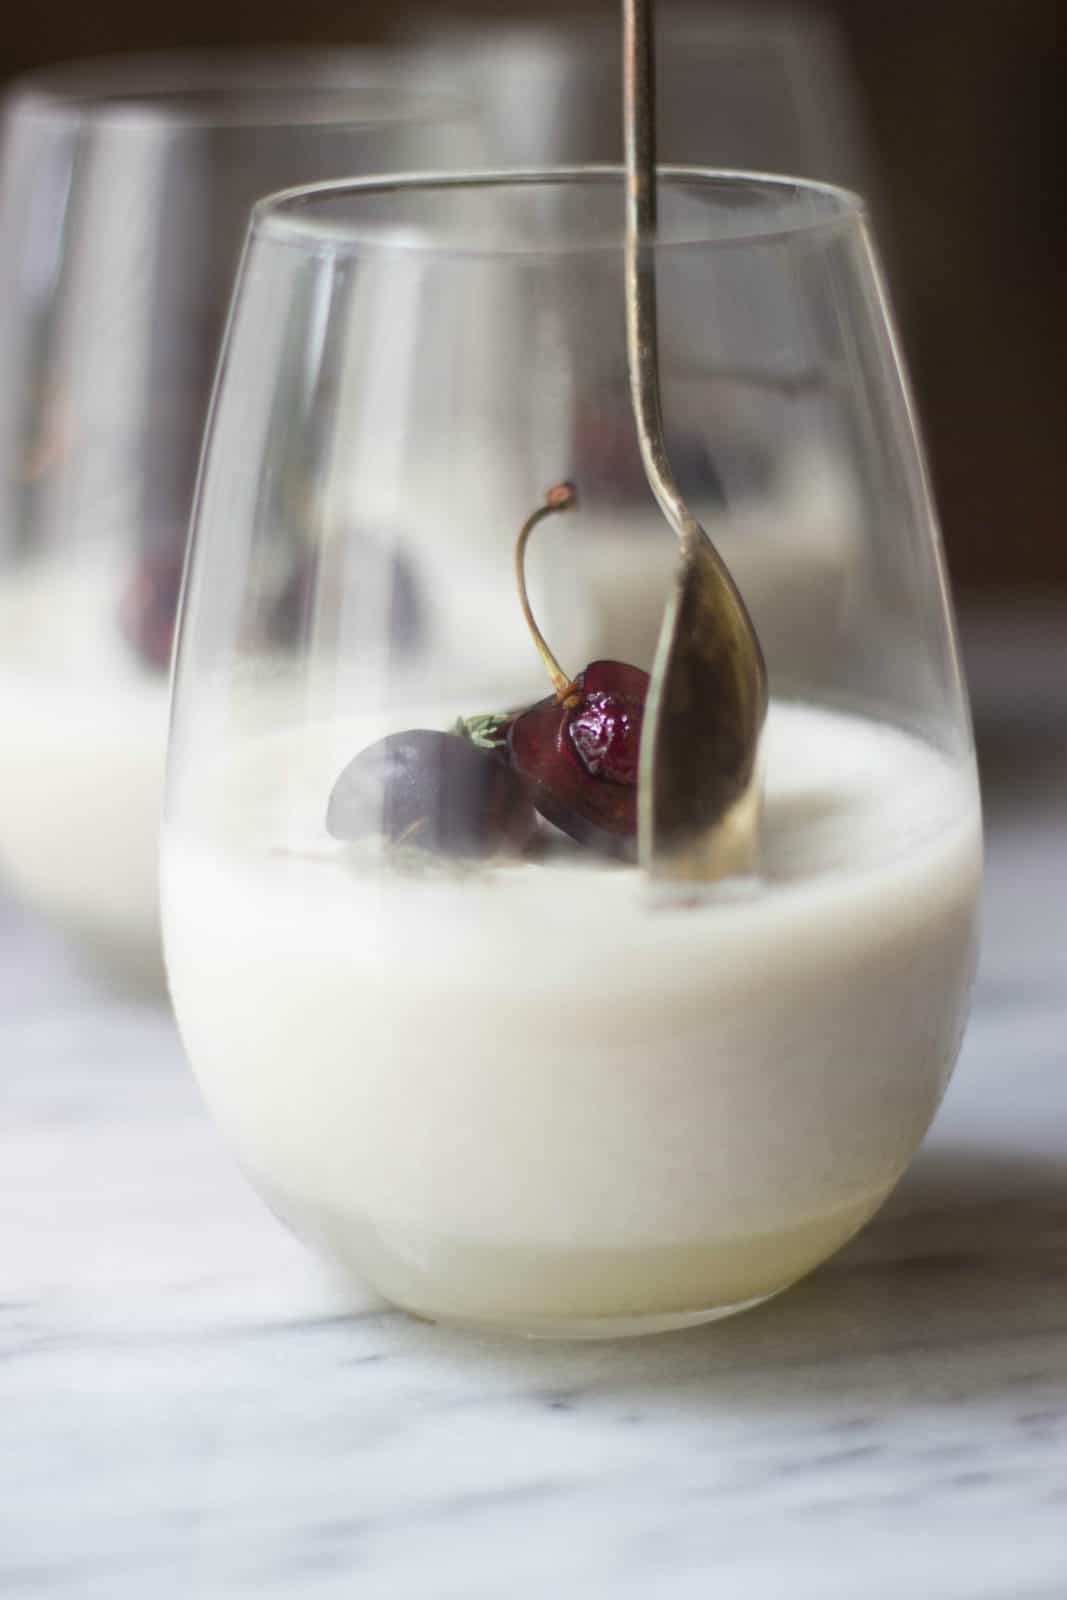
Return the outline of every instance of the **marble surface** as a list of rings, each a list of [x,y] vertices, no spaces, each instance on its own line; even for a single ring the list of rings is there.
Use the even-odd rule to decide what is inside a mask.
[[[360,1596],[362,1600],[569,1600],[728,1597],[804,1600],[1064,1600],[1067,1570],[1067,720],[1051,740],[995,706],[983,735],[990,858],[984,953],[964,1054],[944,1108],[913,1169],[882,1214],[850,1248],[786,1297],[734,1321],[680,1335],[607,1346],[508,1345],[447,1333],[406,1319],[333,1283],[248,1192],[201,1110],[168,1018],[115,1000],[86,980],[57,944],[8,905],[0,911],[0,1044],[4,1108],[0,1139],[0,1593],[8,1600],[223,1600]]]

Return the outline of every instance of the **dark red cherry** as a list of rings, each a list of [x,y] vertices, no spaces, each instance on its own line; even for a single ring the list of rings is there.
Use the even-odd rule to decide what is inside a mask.
[[[183,561],[180,549],[161,550],[145,553],[120,601],[120,623],[124,633],[146,664],[154,670],[165,672],[169,666],[181,586]]]
[[[339,840],[351,841],[378,834],[390,841],[441,854],[477,858],[504,851],[520,851],[532,838],[538,822],[524,786],[500,753],[483,748],[456,734],[417,729],[390,735],[361,751],[340,774],[331,793],[326,820],[328,831]]]
[[[642,670],[616,661],[596,661],[574,680],[572,694],[562,701],[556,693],[515,718],[508,729],[508,744],[512,766],[522,779],[537,810],[575,840],[611,856],[632,859],[636,853],[638,764],[643,714],[650,679]]]

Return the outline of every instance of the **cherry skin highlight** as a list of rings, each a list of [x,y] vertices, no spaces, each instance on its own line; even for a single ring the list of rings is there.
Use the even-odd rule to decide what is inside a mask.
[[[609,856],[632,860],[636,853],[638,773],[641,732],[649,681],[647,673],[624,663],[597,660],[573,681],[572,693],[563,700],[554,694],[514,718],[508,730],[508,746],[512,767],[523,780],[534,806],[544,817],[580,843]]]
[[[634,784],[637,780],[641,720],[644,708],[618,694],[600,692],[587,695],[581,708],[573,713],[568,724],[569,737],[582,763],[591,776],[615,783]]]

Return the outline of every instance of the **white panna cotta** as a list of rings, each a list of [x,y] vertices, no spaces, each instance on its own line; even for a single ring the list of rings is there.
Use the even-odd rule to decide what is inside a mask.
[[[392,1301],[431,1318],[560,1335],[646,1331],[705,1320],[782,1290],[844,1243],[876,1210],[914,1153],[940,1100],[958,1049],[974,964],[981,857],[980,820],[973,774],[911,735],[864,718],[800,705],[772,704],[766,732],[767,791],[760,878],[726,883],[684,903],[658,901],[636,869],[604,863],[574,847],[547,861],[401,871],[325,834],[325,803],[340,767],[383,728],[337,724],[253,740],[216,765],[184,772],[163,837],[164,932],[171,989],[186,1048],[210,1106],[273,1207],[311,1241],[355,1270]],[[392,727],[449,725],[444,715]]]
[[[80,571],[56,564],[5,577],[0,593],[0,871],[22,900],[75,940],[93,961],[138,991],[164,992],[158,905],[158,835],[167,735],[168,688],[166,674],[146,670],[120,634],[116,613],[119,584],[104,565]]]

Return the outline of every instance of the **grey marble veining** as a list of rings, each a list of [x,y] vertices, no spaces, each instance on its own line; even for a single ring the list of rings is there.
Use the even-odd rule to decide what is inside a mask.
[[[985,950],[963,1057],[941,1114],[913,1169],[881,1215],[848,1250],[779,1301],[733,1321],[682,1335],[604,1346],[503,1345],[413,1323],[333,1282],[248,1193],[201,1109],[167,1017],[119,1003],[85,980],[57,945],[8,906],[0,910],[0,1030],[4,1109],[0,1141],[0,1593],[8,1600],[237,1600],[360,1595],[361,1600],[563,1600],[734,1597],[805,1600],[1065,1600],[1067,1574],[1067,789],[1031,780],[1036,764],[989,737],[990,831]]]

